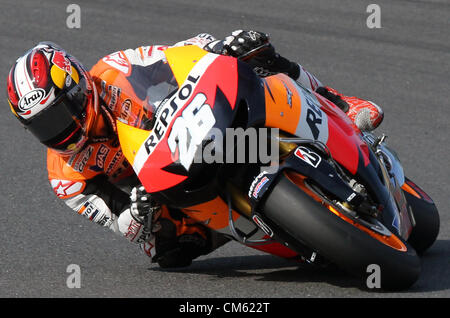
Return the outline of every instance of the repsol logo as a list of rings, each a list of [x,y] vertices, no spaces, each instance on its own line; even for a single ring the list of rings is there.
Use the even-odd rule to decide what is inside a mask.
[[[307,123],[315,140],[317,140],[320,134],[320,130],[319,127],[322,123],[322,119],[323,115],[321,110],[317,104],[312,100],[312,97],[307,94],[305,94],[305,99],[309,107],[307,111],[306,120]]]
[[[168,126],[172,121],[175,115],[180,108],[190,97],[200,76],[194,77],[189,75],[187,79],[187,83],[183,85],[173,97],[168,101],[164,103],[153,128],[152,132],[145,142],[144,145],[147,155],[150,155],[159,142],[161,141],[166,131]]]
[[[26,94],[20,99],[19,104],[18,106],[20,110],[25,111],[31,108],[37,104],[41,101],[45,94],[45,90],[39,88],[31,91]]]

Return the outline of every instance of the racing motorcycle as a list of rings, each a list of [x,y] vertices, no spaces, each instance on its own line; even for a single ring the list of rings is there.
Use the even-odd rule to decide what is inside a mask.
[[[321,262],[334,264],[351,274],[366,280],[368,267],[373,264],[380,268],[381,289],[405,289],[415,283],[421,272],[420,254],[424,253],[435,241],[439,231],[439,217],[437,209],[431,198],[411,180],[406,177],[396,153],[386,144],[386,137],[360,131],[340,108],[320,95],[300,85],[283,73],[264,78],[258,77],[246,63],[236,58],[209,53],[195,46],[186,46],[165,49],[166,62],[146,78],[147,107],[154,107],[153,96],[159,96],[157,111],[153,122],[138,126],[125,121],[117,121],[119,138],[124,155],[131,164],[142,185],[161,203],[180,210],[209,229],[245,245],[280,257],[299,259],[311,263]],[[275,145],[278,162],[269,164],[260,160],[249,162],[225,159],[236,159],[235,148],[223,150],[224,139],[248,140],[248,134],[227,136],[228,129],[258,132],[258,145]],[[216,160],[196,160],[207,148]],[[251,147],[247,147],[246,160],[251,156]],[[264,128],[278,133],[263,134]]]

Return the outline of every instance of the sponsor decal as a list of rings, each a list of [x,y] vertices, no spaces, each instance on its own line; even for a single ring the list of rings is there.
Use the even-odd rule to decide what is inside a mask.
[[[118,52],[113,53],[103,58],[103,61],[109,65],[113,67],[126,74],[129,72],[130,67],[125,55],[122,51],[118,51]]]
[[[252,194],[254,198],[257,198],[258,196],[258,194],[262,188],[269,180],[267,177],[263,177],[258,183],[254,189]]]
[[[59,198],[65,198],[79,193],[84,189],[84,185],[86,185],[82,182],[77,182],[66,180],[60,180],[52,179],[50,182],[54,192]]]
[[[70,74],[71,76],[72,72],[72,69],[70,61],[65,55],[62,51],[54,51],[52,58],[52,63],[62,70]]]
[[[139,174],[144,164],[157,146],[166,136],[169,126],[183,108],[186,103],[191,97],[200,81],[199,80],[201,76],[210,65],[214,62],[217,57],[215,54],[208,54],[201,58],[191,71],[184,83],[174,95],[167,99],[160,105],[157,117],[155,121],[154,128],[147,139],[144,142],[138,151],[133,162],[133,167],[136,174]]]
[[[115,168],[116,164],[121,160],[122,156],[122,152],[120,149],[114,156],[107,168],[106,173],[109,176],[114,168]]]
[[[121,108],[120,116],[121,118],[126,120],[129,116],[131,110],[132,104],[132,103],[130,99],[127,99],[122,103]]]
[[[269,180],[265,174],[269,173],[267,171],[263,171],[255,178],[251,185],[248,193],[248,197],[251,198],[252,196],[255,198],[259,197],[258,196],[258,194],[262,188]]]
[[[305,147],[298,147],[295,151],[294,153],[296,157],[302,160],[315,168],[319,165],[321,161],[321,157],[317,154],[309,149]]]
[[[328,140],[329,136],[328,123],[328,118],[325,112],[322,111],[320,104],[316,97],[311,91],[297,84],[299,94],[301,98],[301,106],[302,108],[300,116],[300,120],[298,124],[297,123],[296,135],[303,137],[301,138],[318,140],[326,144]]]
[[[95,222],[100,225],[103,226],[109,226],[112,222],[111,218],[110,217],[106,215],[102,215],[101,218],[96,221]]]
[[[187,79],[187,83],[182,86],[174,96],[163,105],[155,124],[151,134],[144,143],[144,145],[147,155],[150,155],[157,145],[162,139],[166,132],[168,126],[172,120],[175,116],[177,112],[186,101],[191,96],[194,89],[194,85],[198,82],[199,76],[195,78],[195,77],[189,75]]]
[[[132,241],[134,241],[134,240],[139,233],[140,230],[143,225],[135,220],[133,218],[130,223],[126,235],[125,233],[125,237]]]
[[[198,93],[183,111],[181,116],[177,118],[174,123],[170,134],[168,138],[168,145],[174,157],[178,150],[180,164],[181,163],[186,170],[188,170],[194,159],[195,154],[198,147],[203,141],[216,122],[216,120],[212,111],[210,105],[206,104],[207,97],[202,93]]]
[[[96,172],[103,171],[105,162],[110,150],[106,145],[102,144],[101,145],[96,153],[95,162],[95,166],[91,166],[89,169]]]
[[[26,111],[30,109],[36,105],[37,104],[41,102],[45,95],[45,91],[41,88],[37,88],[29,92],[23,96],[22,96],[20,100],[19,99],[18,108],[22,111]]]
[[[322,123],[322,119],[323,115],[322,111],[309,94],[305,94],[305,99],[309,107],[307,110],[306,119],[306,121],[308,125],[315,140],[317,140],[319,137],[321,131],[319,127]]]
[[[79,154],[75,154],[71,156],[70,156],[68,161],[67,161],[66,165],[71,166],[72,166],[75,160],[78,155]]]
[[[252,216],[252,219],[257,226],[266,234],[270,237],[273,237],[274,234],[270,227],[266,224],[263,221],[259,216],[255,214],[255,215]]]
[[[110,100],[108,104],[108,108],[112,111],[114,111],[121,93],[121,89],[119,87],[111,85],[108,85],[108,90],[110,93]]]
[[[83,172],[84,168],[93,152],[94,148],[93,146],[89,146],[81,153],[79,158],[74,165],[73,169],[76,171],[81,172]]]
[[[98,224],[103,226],[107,226],[112,222],[111,218],[107,215],[101,212],[92,202],[88,201],[83,204],[83,206],[79,209],[78,214],[82,215],[92,221]]]
[[[293,94],[292,92],[287,85],[283,82],[283,84],[286,90],[287,96],[287,102],[290,108],[292,108],[292,98]]]

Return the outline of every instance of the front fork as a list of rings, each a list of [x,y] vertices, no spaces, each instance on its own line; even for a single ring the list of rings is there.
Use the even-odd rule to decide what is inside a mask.
[[[413,213],[408,207],[407,201],[401,188],[405,182],[405,176],[403,168],[399,159],[395,151],[388,147],[385,141],[387,137],[384,133],[381,137],[376,137],[372,134],[368,132],[363,132],[363,138],[372,149],[376,156],[381,168],[384,183],[390,194],[392,204],[397,211],[398,217],[397,223],[393,226],[398,229],[400,236],[406,240],[409,236],[415,224]]]

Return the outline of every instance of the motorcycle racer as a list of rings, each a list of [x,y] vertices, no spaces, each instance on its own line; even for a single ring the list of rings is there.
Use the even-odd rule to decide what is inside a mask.
[[[227,240],[209,232],[178,210],[159,205],[139,184],[131,166],[123,156],[117,136],[116,119],[140,128],[150,128],[161,100],[176,89],[177,85],[165,60],[164,50],[169,46],[156,45],[118,51],[102,58],[88,72],[78,60],[56,44],[48,42],[41,42],[18,59],[11,69],[7,79],[8,101],[12,111],[19,121],[47,147],[47,161],[48,177],[55,194],[77,213],[141,246],[148,256],[162,267],[176,267],[189,265],[195,257],[209,253]],[[360,129],[369,130],[376,128],[383,119],[383,111],[376,104],[354,97],[348,97],[323,84],[314,76],[297,63],[290,61],[276,53],[266,34],[258,32],[237,30],[223,40],[218,40],[206,33],[178,43],[173,46],[196,45],[213,53],[234,56],[250,64],[258,75],[263,77],[278,73],[285,73],[302,85],[317,92],[341,107]]]

